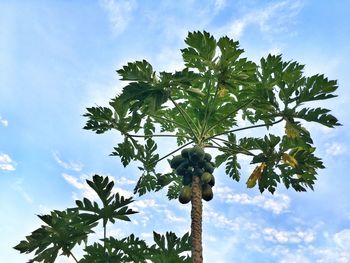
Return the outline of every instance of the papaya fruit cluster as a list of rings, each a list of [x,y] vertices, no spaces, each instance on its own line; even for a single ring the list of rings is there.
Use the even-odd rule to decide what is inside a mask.
[[[212,188],[215,184],[215,179],[213,175],[214,167],[214,163],[210,161],[212,158],[210,154],[205,152],[202,148],[198,146],[194,146],[193,148],[187,148],[182,150],[180,155],[174,156],[170,163],[171,168],[174,169],[176,174],[182,177],[182,182],[183,186],[180,192],[179,197],[179,203],[185,204],[191,201],[192,191],[192,185],[193,177],[196,176],[200,177],[201,183],[202,199],[206,201],[210,201],[213,197],[213,193]]]

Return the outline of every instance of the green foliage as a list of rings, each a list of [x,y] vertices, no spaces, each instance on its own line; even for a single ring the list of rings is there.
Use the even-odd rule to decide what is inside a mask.
[[[125,198],[117,193],[112,195],[111,191],[114,186],[114,181],[109,182],[108,176],[104,178],[95,174],[92,181],[87,180],[87,184],[96,192],[102,202],[103,207],[100,208],[97,202],[92,202],[88,199],[84,197],[83,201],[77,200],[76,203],[78,210],[86,213],[80,213],[80,217],[87,222],[96,222],[102,218],[104,228],[108,222],[115,223],[115,219],[130,221],[128,215],[138,213],[130,209],[126,206],[133,202],[132,198]]]
[[[148,82],[146,81],[152,81],[155,77],[155,73],[153,70],[152,66],[145,60],[142,61],[137,61],[133,63],[128,63],[128,65],[123,67],[123,69],[117,70],[118,74],[123,78],[121,78],[122,80],[131,81],[136,80]]]
[[[340,125],[337,119],[326,108],[314,108],[304,105],[309,102],[336,97],[337,82],[321,75],[305,76],[303,72],[305,66],[293,61],[284,62],[281,55],[267,55],[257,64],[243,57],[244,51],[237,42],[225,36],[217,39],[207,32],[194,31],[189,33],[184,42],[188,45],[181,50],[185,66],[182,70],[173,73],[165,72],[156,73],[147,61],[129,63],[118,71],[123,80],[129,81],[121,93],[110,103],[112,113],[104,108],[88,108],[86,128],[100,133],[110,129],[116,129],[125,137],[124,142],[117,146],[113,155],[119,155],[124,165],[128,165],[133,160],[141,161],[143,173],[135,190],[139,195],[168,186],[168,197],[172,198],[179,194],[181,182],[174,176],[164,184],[157,179],[156,164],[178,150],[170,151],[168,155],[158,158],[156,137],[175,138],[180,150],[191,143],[203,148],[208,147],[219,149],[219,153],[215,159],[215,167],[224,164],[226,173],[234,180],[239,181],[241,177],[237,155],[245,155],[251,158],[251,163],[257,165],[264,164],[262,171],[256,174],[260,191],[269,190],[272,194],[281,181],[287,188],[291,186],[298,191],[305,191],[307,187],[312,189],[316,178],[317,170],[324,167],[320,159],[314,155],[313,141],[308,130],[302,125],[302,121],[313,122],[332,128]],[[285,124],[285,134],[268,134],[262,131],[262,135],[258,137],[241,137],[236,139],[238,133],[247,129],[262,128],[268,129],[277,124]],[[289,163],[284,163],[282,156],[296,148],[300,149],[298,165],[291,167]],[[142,128],[146,119],[154,125],[155,129],[149,134]],[[240,128],[237,122],[239,113],[248,124]],[[155,140],[149,143],[150,138]]]
[[[113,113],[111,109],[106,107],[90,107],[92,108],[87,108],[88,113],[84,114],[85,117],[89,117],[90,118],[85,127],[85,129],[89,129],[94,131],[98,134],[99,134],[103,133],[113,128],[113,121],[114,123]]]
[[[101,240],[103,243],[98,242],[88,245],[88,240],[89,234],[94,233],[93,229],[97,226],[99,221],[102,220],[104,231],[104,235],[106,235],[106,227],[108,222],[114,223],[118,220],[130,221],[128,216],[132,214],[138,213],[127,207],[134,201],[132,198],[125,198],[118,193],[112,194],[114,182],[109,180],[109,178],[95,175],[92,181],[86,180],[87,184],[93,189],[99,198],[102,207],[95,201],[84,198],[76,201],[77,207],[67,209],[63,211],[54,210],[50,214],[37,216],[46,224],[34,231],[17,245],[14,248],[22,253],[30,253],[34,252],[34,258],[28,262],[35,262],[54,263],[58,255],[62,255],[73,258],[76,262],[85,263],[127,262],[140,263],[145,263],[149,260],[155,259],[151,262],[165,262],[159,260],[163,260],[167,257],[172,260],[166,262],[185,262],[182,260],[190,260],[189,256],[185,257],[179,254],[190,250],[191,248],[188,242],[189,238],[188,233],[179,239],[173,232],[167,232],[165,236],[154,232],[154,241],[156,244],[149,247],[145,241],[133,235],[120,239],[104,236]],[[78,261],[74,256],[72,251],[75,246],[84,244],[84,249],[85,253],[82,259]],[[164,241],[166,238],[168,247],[166,247]]]
[[[63,255],[70,256],[71,251],[76,245],[87,241],[88,234],[93,233],[92,229],[98,224],[94,222],[85,222],[77,209],[68,209],[65,211],[59,211],[55,210],[47,215],[41,215],[37,216],[46,224],[34,231],[16,246],[14,248],[22,253],[30,253],[35,251],[35,255],[33,259],[28,262],[39,262],[50,263],[55,261],[59,253]]]
[[[165,236],[163,236],[153,231],[153,236],[155,244],[150,247],[150,252],[151,256],[150,258],[151,262],[156,263],[160,263],[167,262],[171,263],[186,262],[190,263],[193,260],[188,255],[184,256],[180,255],[191,250],[190,234],[186,233],[183,237],[177,237],[173,232],[167,232]]]

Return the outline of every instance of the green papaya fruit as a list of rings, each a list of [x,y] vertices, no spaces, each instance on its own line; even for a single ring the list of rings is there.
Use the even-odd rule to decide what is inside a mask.
[[[202,199],[206,200],[204,201],[209,201],[213,199],[213,194],[212,187],[208,184],[202,184]]]
[[[195,167],[193,171],[193,175],[197,176],[201,176],[203,174],[204,170],[202,168],[196,167]]]
[[[199,168],[204,168],[206,163],[206,161],[205,160],[201,160],[197,163]]]
[[[212,187],[215,186],[215,178],[213,174],[212,177],[208,184]]]
[[[195,146],[191,149],[190,148],[189,155],[189,160],[193,163],[197,163],[204,158],[205,153],[203,149],[197,145]]]
[[[181,151],[181,155],[183,158],[187,158],[188,159],[189,158],[189,154],[190,148],[186,148]]]
[[[168,185],[172,180],[170,177],[164,176],[160,176],[157,181],[159,185],[164,186]]]
[[[191,187],[189,186],[184,186],[180,191],[179,198],[179,202],[182,204],[186,204],[191,201],[192,191]]]
[[[172,169],[176,169],[184,160],[185,162],[185,160],[181,155],[177,155],[170,161],[170,165]]]
[[[177,167],[175,172],[177,173],[175,174],[182,176],[186,174],[189,170],[189,164],[187,160],[184,161]]]
[[[192,182],[192,177],[191,173],[188,173],[184,175],[182,179],[182,184],[185,185],[190,185]]]
[[[210,162],[212,158],[212,157],[209,153],[205,153],[204,158],[205,161]]]
[[[206,172],[213,173],[214,169],[213,165],[209,162],[206,162],[205,167],[204,165],[204,169]]]
[[[201,181],[204,183],[209,183],[212,179],[213,175],[212,174],[208,172],[204,172],[201,176]]]

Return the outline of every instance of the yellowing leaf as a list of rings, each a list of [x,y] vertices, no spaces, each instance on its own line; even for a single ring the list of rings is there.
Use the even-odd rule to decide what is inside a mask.
[[[264,170],[266,166],[266,165],[264,162],[257,166],[256,167],[248,179],[246,183],[247,184],[247,188],[253,188],[256,184],[257,180],[259,180],[261,176],[261,175]]]
[[[291,122],[287,121],[286,120],[285,130],[285,134],[286,134],[288,138],[294,139],[294,138],[298,137],[299,133],[299,131],[295,128]]]
[[[283,153],[282,157],[282,161],[287,164],[294,168],[298,165],[298,162],[297,161],[293,156],[286,153]]]
[[[218,95],[219,97],[223,97],[227,94],[227,90],[224,86],[220,86],[218,90]]]

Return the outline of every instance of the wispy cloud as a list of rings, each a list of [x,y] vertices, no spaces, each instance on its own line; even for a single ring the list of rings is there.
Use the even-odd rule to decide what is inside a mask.
[[[286,225],[282,225],[277,227],[268,220],[263,218],[257,214],[252,215],[248,214],[237,215],[233,217],[210,207],[204,207],[204,223],[216,228],[217,233],[222,233],[222,238],[226,235],[232,238],[231,250],[223,254],[229,257],[233,255],[233,251],[244,244],[244,253],[250,254],[255,253],[269,255],[271,262],[290,263],[307,263],[316,262],[325,263],[332,262],[343,263],[350,262],[350,229],[344,229],[332,235],[327,235],[325,240],[322,239],[322,225],[313,225],[301,227],[295,226],[291,228]],[[210,246],[208,246],[208,256],[212,258],[216,251],[210,251]],[[228,241],[223,242],[215,241],[220,247],[225,245]]]
[[[0,170],[9,171],[14,171],[15,169],[15,162],[11,159],[9,155],[2,153],[0,153]]]
[[[136,181],[135,180],[131,180],[125,177],[121,177],[117,179],[116,178],[115,183],[118,185],[135,185],[136,183]]]
[[[0,124],[4,126],[5,127],[9,126],[8,125],[8,120],[4,119],[0,114]]]
[[[331,262],[338,263],[346,263],[350,262],[350,229],[344,229],[332,235],[327,235],[326,240],[318,244],[309,245],[303,244],[305,245],[300,244],[297,249],[292,249],[291,247],[279,245],[275,247],[267,247],[266,251],[272,254],[281,259],[279,262],[284,263],[310,263],[308,262],[327,263]]]
[[[166,209],[162,212],[164,212],[166,220],[169,222],[187,222],[187,218],[186,220],[185,218],[176,216],[176,214],[172,211],[168,209]]]
[[[244,205],[254,205],[273,212],[275,214],[279,214],[286,211],[289,207],[291,201],[288,195],[282,194],[277,193],[270,197],[265,195],[261,195],[251,196],[245,193],[234,193],[231,188],[227,187],[218,187],[216,190],[218,197],[222,202],[229,203],[238,203]]]
[[[214,4],[214,8],[215,12],[221,11],[224,7],[225,9],[226,3],[227,5],[226,1],[227,0],[215,0]]]
[[[333,156],[336,156],[344,154],[346,151],[346,146],[344,144],[336,142],[334,142],[330,144],[326,144],[326,153]]]
[[[83,166],[82,164],[78,163],[70,162],[72,161],[66,162],[64,161],[60,158],[58,153],[56,152],[54,152],[53,155],[54,158],[57,163],[64,168],[68,170],[76,171],[78,172],[82,170]]]
[[[270,241],[283,244],[288,243],[292,243],[296,244],[303,243],[309,243],[315,240],[315,233],[310,230],[308,231],[297,230],[295,231],[287,231],[279,230],[275,228],[271,227],[267,227],[269,228],[264,228],[263,231],[264,239]]]
[[[243,34],[247,27],[251,25],[257,25],[261,32],[270,34],[275,33],[279,33],[284,32],[288,30],[288,26],[293,23],[294,18],[298,15],[302,7],[301,1],[292,1],[288,0],[286,1],[278,1],[270,4],[263,8],[246,13],[243,17],[233,21],[220,30],[220,34],[225,33],[236,39],[240,38]]]
[[[345,229],[335,234],[333,238],[338,247],[339,247],[350,252],[350,229]]]
[[[13,185],[12,184],[13,189],[17,191],[28,203],[32,204],[33,202],[33,200],[31,196],[24,190],[23,185],[23,179],[18,179],[18,181],[17,179]]]
[[[110,22],[112,27],[115,34],[119,34],[123,32],[126,28],[132,18],[132,12],[136,7],[136,1],[134,0],[125,0],[121,1],[115,0],[101,0],[100,3],[103,8],[107,11]]]

